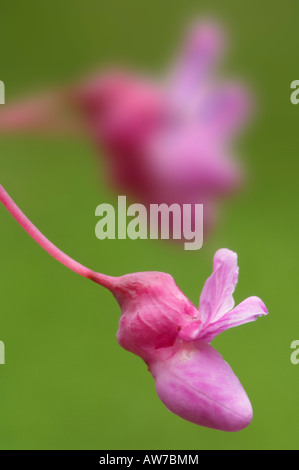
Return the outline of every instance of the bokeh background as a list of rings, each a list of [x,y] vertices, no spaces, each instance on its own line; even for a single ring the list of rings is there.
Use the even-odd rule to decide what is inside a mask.
[[[231,434],[198,427],[170,413],[156,396],[153,379],[140,359],[121,349],[115,340],[120,310],[109,292],[69,271],[52,259],[25,234],[5,210],[0,208],[0,283],[1,287],[0,338],[6,345],[6,366],[0,366],[0,448],[5,449],[285,449],[299,447],[298,420],[299,367],[290,363],[290,342],[299,337],[298,289],[298,234],[299,108],[290,104],[290,82],[299,78],[298,51],[298,24],[299,4],[294,0],[264,2],[253,0],[246,5],[236,0],[218,1],[162,0],[141,1],[55,0],[48,2],[14,0],[2,3],[0,9],[0,79],[6,83],[6,103],[35,89],[65,82],[114,62],[151,71],[164,70],[188,19],[208,14],[225,23],[231,37],[230,53],[223,64],[224,69],[246,79],[254,90],[259,109],[252,125],[237,144],[240,157],[250,170],[246,189],[222,209],[222,220],[199,252],[187,252],[164,242],[146,241],[98,241],[94,234],[95,208],[99,203],[116,201],[105,180],[104,164],[100,166],[91,143],[83,139],[0,137],[0,166],[1,182],[36,225],[58,246],[84,264],[108,274],[118,275],[133,271],[159,270],[171,273],[187,296],[197,304],[203,283],[211,271],[213,253],[220,247],[230,248],[239,254],[240,278],[235,297],[238,302],[251,295],[261,296],[271,314],[257,322],[226,331],[212,343],[230,364],[242,382],[253,404],[254,419],[250,427],[238,433]]]

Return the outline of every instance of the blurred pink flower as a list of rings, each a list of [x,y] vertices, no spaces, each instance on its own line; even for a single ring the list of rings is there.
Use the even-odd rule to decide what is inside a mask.
[[[189,33],[186,42],[174,65],[163,82],[136,77],[121,72],[99,77],[79,88],[78,97],[86,114],[93,135],[100,148],[104,147],[110,169],[111,179],[118,190],[146,204],[155,203],[204,204],[204,227],[205,233],[214,222],[218,202],[235,191],[240,187],[243,177],[238,161],[234,158],[231,143],[233,137],[241,128],[249,113],[249,98],[243,87],[236,83],[218,81],[213,78],[213,67],[219,59],[223,49],[224,39],[219,27],[214,24],[205,23],[196,25]],[[193,206],[192,219],[195,215]]]
[[[243,87],[236,83],[217,81],[213,70],[222,53],[224,38],[218,25],[206,22],[197,24],[189,32],[185,44],[164,80],[156,80],[137,76],[121,71],[100,74],[80,84],[7,108],[0,115],[0,129],[8,131],[19,130],[34,131],[38,130],[55,132],[86,131],[90,133],[100,149],[104,149],[110,171],[110,178],[119,194],[126,194],[145,204],[155,203],[204,204],[204,212],[208,225],[213,218],[212,208],[217,201],[238,188],[242,180],[242,173],[231,149],[231,142],[249,114],[249,98]],[[81,121],[74,120],[74,109],[78,111]],[[66,104],[73,106],[66,113]]]
[[[229,144],[232,137],[242,125],[249,111],[249,102],[247,94],[241,86],[235,83],[218,83],[211,77],[211,68],[218,59],[223,45],[223,38],[217,26],[210,24],[199,24],[188,35],[186,44],[172,71],[163,83],[151,81],[120,72],[105,76],[101,75],[78,89],[78,97],[89,120],[91,130],[99,145],[105,147],[113,168],[111,173],[123,190],[134,190],[152,200],[161,199],[165,203],[165,198],[173,202],[194,200],[201,203],[204,198],[229,192],[240,182],[240,172],[235,160],[232,158]]]
[[[110,290],[120,305],[121,315],[117,337],[119,344],[127,350],[141,357],[146,363],[155,380],[157,393],[168,409],[185,419],[200,425],[227,431],[237,431],[247,426],[252,418],[252,410],[250,402],[242,386],[230,367],[216,351],[209,344],[214,337],[226,329],[254,320],[268,313],[264,303],[257,297],[250,297],[234,308],[233,294],[238,277],[237,255],[230,250],[222,249],[217,251],[214,258],[213,272],[206,282],[201,295],[199,309],[195,307],[176,285],[174,279],[169,274],[158,272],[146,272],[129,274],[119,277],[113,277],[94,272],[69,257],[52,244],[25,216],[0,185],[0,200],[8,210],[29,235],[57,260],[79,274],[94,281]]]

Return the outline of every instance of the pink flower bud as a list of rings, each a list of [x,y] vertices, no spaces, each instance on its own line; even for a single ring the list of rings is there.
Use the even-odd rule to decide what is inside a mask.
[[[112,291],[121,308],[121,315],[117,337],[119,344],[125,349],[138,355],[147,363],[150,359],[155,350],[172,346],[183,327],[192,323],[199,324],[198,312],[196,308],[177,286],[173,278],[169,274],[157,272],[143,272],[124,275],[118,279],[116,285]]]

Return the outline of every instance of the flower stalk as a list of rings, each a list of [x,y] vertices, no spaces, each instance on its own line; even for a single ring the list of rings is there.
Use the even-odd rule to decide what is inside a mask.
[[[19,224],[30,236],[34,240],[55,259],[79,275],[92,280],[97,283],[109,289],[114,285],[115,278],[99,273],[95,272],[76,261],[59,249],[41,233],[25,215],[1,185],[0,186],[0,200],[5,207]]]

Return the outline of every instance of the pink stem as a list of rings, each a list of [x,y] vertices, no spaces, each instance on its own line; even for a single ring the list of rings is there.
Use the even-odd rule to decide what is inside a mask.
[[[111,290],[115,286],[117,278],[116,278],[99,273],[97,273],[86,267],[74,260],[59,249],[42,234],[23,213],[0,184],[0,200],[6,208],[26,232],[45,250],[54,258],[67,267],[78,274],[95,282]]]

